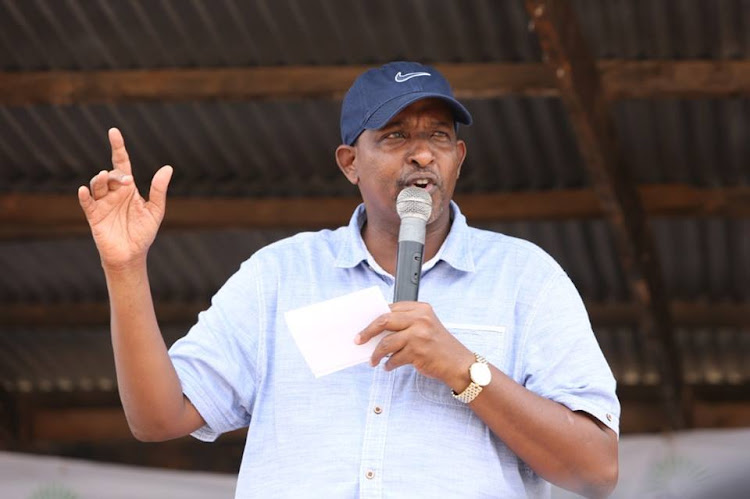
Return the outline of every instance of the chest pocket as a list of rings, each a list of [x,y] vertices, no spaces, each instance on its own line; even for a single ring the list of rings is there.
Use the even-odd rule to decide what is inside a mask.
[[[470,350],[483,356],[492,364],[502,370],[502,356],[506,330],[505,326],[444,323],[445,327],[465,346]],[[443,405],[462,407],[466,405],[452,396],[451,389],[441,381],[417,374],[417,391],[426,400]]]

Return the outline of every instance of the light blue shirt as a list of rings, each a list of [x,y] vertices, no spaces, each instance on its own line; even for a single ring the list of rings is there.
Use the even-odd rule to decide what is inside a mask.
[[[346,228],[301,234],[276,242],[257,252],[222,287],[186,337],[169,349],[186,395],[208,423],[193,436],[211,442],[221,433],[250,425],[237,485],[236,497],[406,498],[427,497],[548,497],[551,487],[511,452],[466,405],[454,399],[448,386],[420,375],[409,365],[390,372],[362,364],[315,379],[286,327],[284,312],[376,285],[389,302],[393,296],[394,278],[379,267],[367,250],[359,233],[367,216],[360,205]],[[528,389],[577,411],[586,411],[617,432],[620,416],[614,378],[593,335],[583,303],[568,276],[552,258],[532,243],[500,234],[468,227],[456,204],[452,204],[453,221],[450,233],[436,256],[424,265],[418,299],[431,304],[439,319],[461,342]]]

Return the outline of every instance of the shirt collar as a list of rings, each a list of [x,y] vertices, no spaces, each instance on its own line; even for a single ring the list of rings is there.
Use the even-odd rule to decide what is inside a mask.
[[[475,272],[475,265],[471,241],[471,232],[464,216],[455,202],[451,201],[450,206],[452,221],[451,228],[444,242],[436,255],[432,260],[436,262],[440,260],[444,261],[457,270],[468,272]],[[431,263],[426,261],[425,266]]]
[[[361,262],[367,260],[369,253],[361,236],[361,230],[366,220],[366,213],[364,208],[364,204],[360,204],[355,210],[349,222],[348,226],[344,228],[338,253],[335,263],[335,266],[339,268],[352,268],[356,266]]]
[[[455,202],[451,200],[450,205],[452,224],[448,236],[434,258],[424,264],[425,270],[429,269],[441,260],[458,270],[468,272],[475,272],[475,266],[470,238],[471,234],[466,219]],[[336,259],[335,266],[341,268],[353,268],[363,261],[368,261],[369,253],[361,236],[361,230],[366,220],[366,215],[364,204],[360,204],[355,210],[348,225],[344,230],[339,251]]]

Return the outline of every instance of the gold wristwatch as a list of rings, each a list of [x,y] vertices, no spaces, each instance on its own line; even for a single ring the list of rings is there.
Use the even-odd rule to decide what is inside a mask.
[[[471,382],[467,388],[460,393],[452,392],[453,397],[467,404],[471,402],[482,391],[483,387],[489,384],[492,376],[486,359],[478,354],[474,353],[476,360],[469,368],[469,373]]]

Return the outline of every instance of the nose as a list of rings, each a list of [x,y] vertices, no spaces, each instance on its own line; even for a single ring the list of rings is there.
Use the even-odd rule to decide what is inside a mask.
[[[433,150],[430,146],[429,141],[422,138],[415,138],[408,153],[407,163],[422,167],[427,167],[434,161],[435,157]]]

